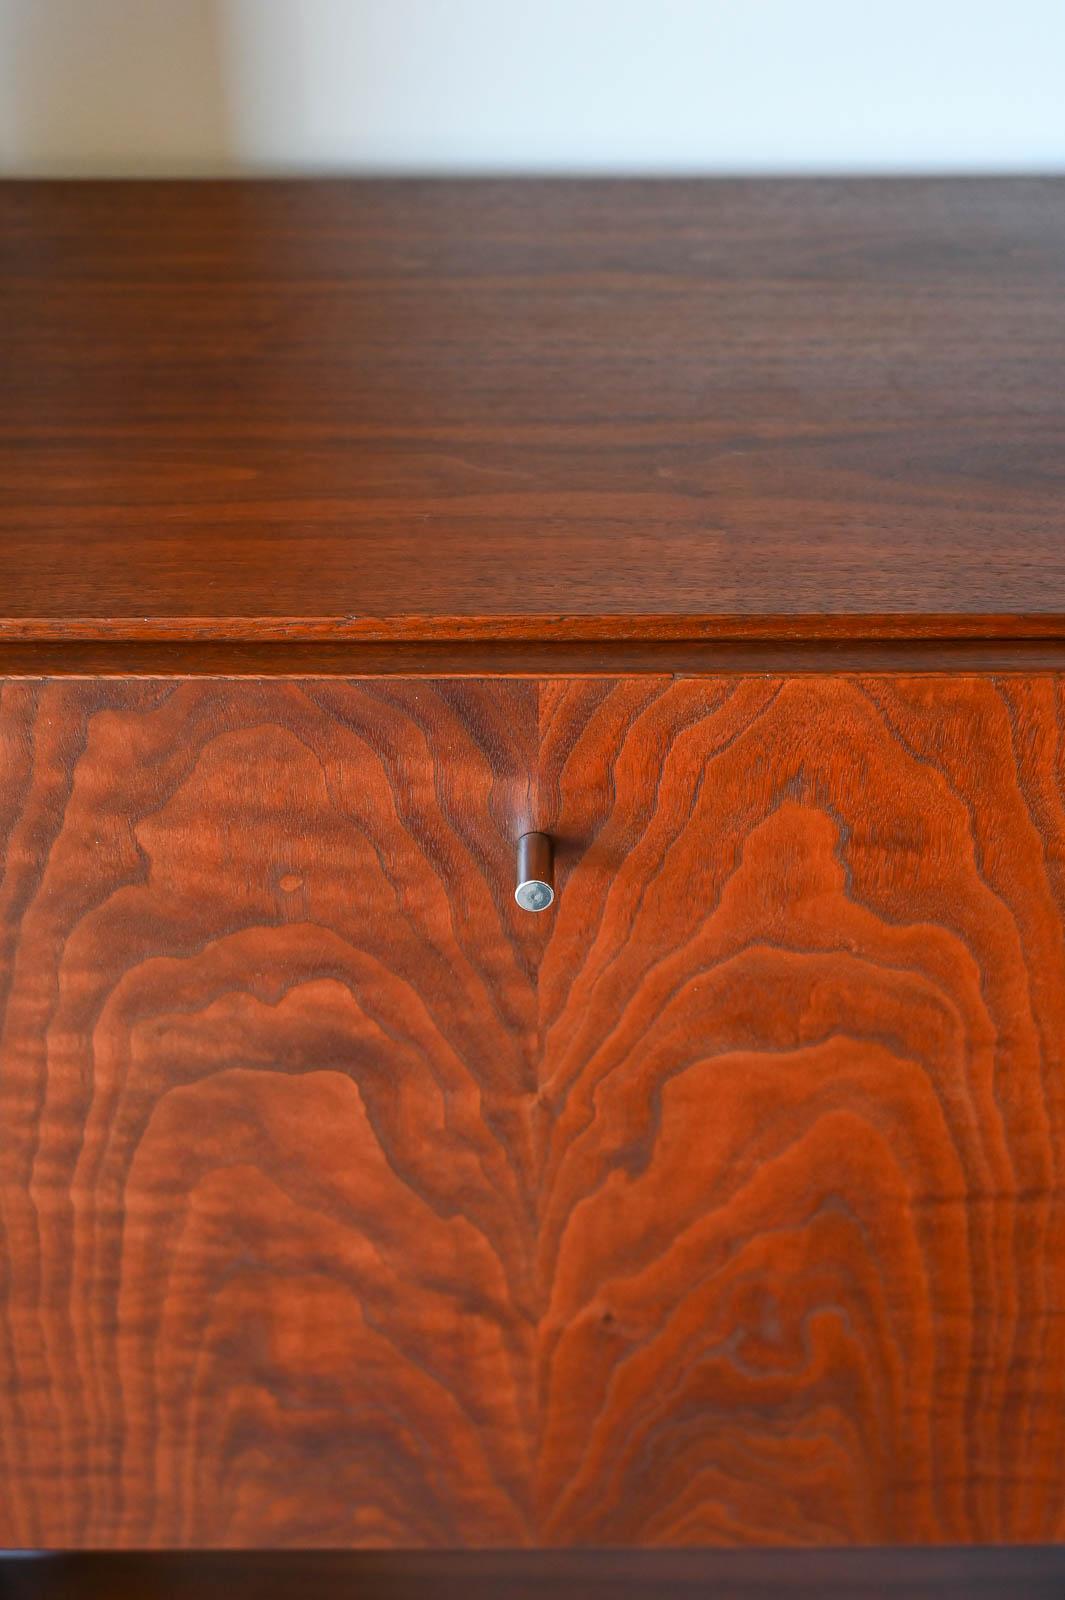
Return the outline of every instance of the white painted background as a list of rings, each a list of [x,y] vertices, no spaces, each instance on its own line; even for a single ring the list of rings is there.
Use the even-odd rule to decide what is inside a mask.
[[[9,173],[188,173],[249,170],[863,171],[1065,169],[1065,0],[0,0],[0,170]]]

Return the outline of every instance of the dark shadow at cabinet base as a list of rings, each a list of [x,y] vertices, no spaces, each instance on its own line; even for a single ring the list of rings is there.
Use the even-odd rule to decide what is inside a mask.
[[[811,1551],[343,1552],[183,1552],[0,1556],[1,1600],[187,1600],[307,1600],[311,1595],[356,1596],[369,1600],[422,1600],[442,1596],[473,1600],[564,1600],[570,1597],[712,1597],[716,1600],[752,1600],[756,1597],[843,1597],[866,1600],[881,1596],[1031,1600],[1059,1600],[1065,1593],[1065,1546]]]

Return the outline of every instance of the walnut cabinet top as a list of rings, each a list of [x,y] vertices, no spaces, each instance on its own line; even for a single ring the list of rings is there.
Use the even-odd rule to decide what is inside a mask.
[[[10,640],[580,640],[742,638],[1055,638],[1065,633],[1065,181],[1063,180],[613,181],[13,182],[0,186],[0,635]]]

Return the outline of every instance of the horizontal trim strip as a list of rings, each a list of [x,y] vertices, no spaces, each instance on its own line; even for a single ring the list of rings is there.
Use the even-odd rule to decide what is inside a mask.
[[[556,644],[514,641],[491,643],[425,642],[321,644],[302,643],[58,641],[0,642],[0,678],[86,677],[229,677],[260,678],[459,677],[658,676],[779,675],[860,673],[1005,674],[1065,672],[1065,641],[792,641],[560,642]]]

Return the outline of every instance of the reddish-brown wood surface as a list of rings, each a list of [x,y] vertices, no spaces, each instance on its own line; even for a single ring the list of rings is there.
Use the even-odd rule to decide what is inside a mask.
[[[1065,1036],[1063,682],[1058,676],[911,675],[427,682],[17,681],[0,699],[3,1032],[0,1038],[0,1543],[26,1545],[852,1544],[1054,1540],[1065,1535]],[[511,842],[530,823],[559,839],[558,907],[535,919],[511,902]]]
[[[1065,633],[1065,181],[963,181],[10,183],[0,187],[0,633],[28,637],[580,637],[925,633],[984,636]]]

